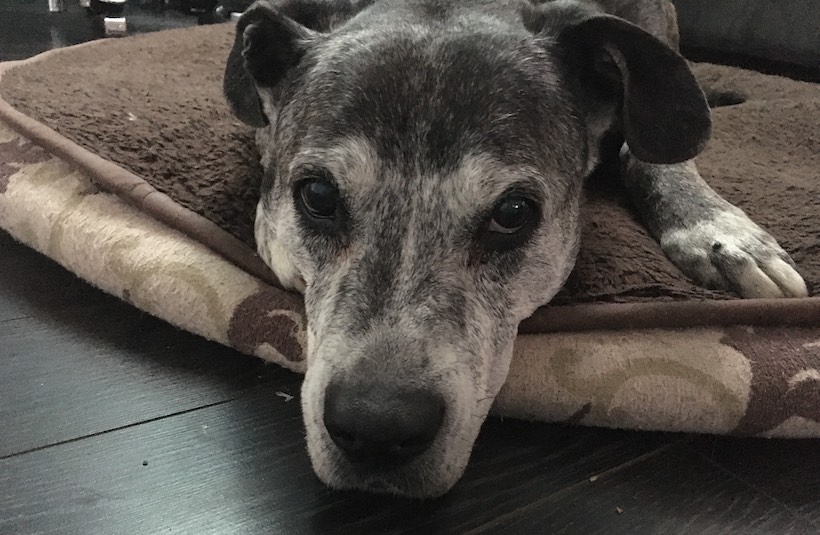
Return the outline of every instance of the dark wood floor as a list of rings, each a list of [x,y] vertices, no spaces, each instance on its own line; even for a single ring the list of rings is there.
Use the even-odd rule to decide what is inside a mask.
[[[465,478],[444,499],[423,503],[327,490],[313,475],[305,452],[299,406],[299,377],[178,330],[88,286],[51,261],[21,245],[0,230],[0,534],[190,534],[481,533],[657,534],[680,533],[820,533],[820,441],[744,440],[561,427],[490,419],[481,435]],[[55,45],[49,35],[76,36],[65,43],[94,38],[81,12],[49,17],[27,0],[3,0],[0,10],[0,59],[24,57]],[[146,30],[191,23],[182,16],[139,14]],[[9,23],[15,8],[26,16]]]

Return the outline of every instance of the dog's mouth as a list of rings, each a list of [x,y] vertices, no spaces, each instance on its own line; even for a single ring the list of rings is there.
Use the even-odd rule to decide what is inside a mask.
[[[392,455],[384,455],[371,458],[353,458],[336,445],[325,447],[320,460],[311,452],[315,472],[323,482],[332,488],[343,490],[356,490],[379,494],[385,494],[408,498],[425,499],[441,496],[451,489],[463,472],[466,460],[462,463],[455,459],[449,459],[442,444],[438,444],[412,456],[397,457]]]
[[[303,388],[303,407],[305,414],[308,449],[315,473],[327,485],[335,489],[356,490],[414,498],[430,498],[439,496],[451,489],[463,474],[483,419],[462,397],[444,396],[429,386],[414,386],[412,381],[389,382],[358,380],[346,385],[336,378],[323,388],[313,385],[309,376]],[[322,392],[314,397],[315,389]]]
[[[382,475],[363,475],[357,485],[356,480],[352,480],[350,485],[346,486],[347,489],[372,494],[386,495],[398,498],[413,500],[427,500],[439,497],[449,490],[449,486],[440,490],[432,491],[425,479],[418,471],[406,474]]]

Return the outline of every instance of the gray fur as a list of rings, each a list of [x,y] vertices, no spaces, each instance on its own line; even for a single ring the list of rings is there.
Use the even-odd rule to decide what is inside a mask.
[[[507,374],[518,323],[554,296],[571,272],[578,248],[581,193],[584,180],[597,165],[618,160],[621,134],[627,139],[620,156],[627,184],[650,230],[681,269],[703,284],[730,286],[745,295],[800,295],[802,282],[775,241],[705,185],[691,161],[709,137],[709,115],[703,95],[676,49],[678,40],[673,8],[667,0],[556,0],[552,2],[421,0],[341,1],[293,0],[257,3],[239,22],[236,43],[226,68],[225,93],[239,118],[261,129],[257,137],[266,174],[257,215],[256,235],[260,254],[286,286],[304,291],[308,326],[308,368],[302,395],[309,453],[317,475],[330,485],[423,497],[444,494],[462,474],[479,430]],[[325,389],[332,378],[367,386],[399,383],[429,390],[446,401],[444,422],[431,448],[411,462],[385,470],[349,463],[330,439],[322,421]],[[525,191],[538,205],[533,228],[519,246],[501,253],[487,250],[480,231],[498,197],[510,190]],[[317,232],[296,209],[294,188],[311,168],[334,177],[345,207],[332,233]],[[715,247],[710,231],[722,233],[726,247]]]

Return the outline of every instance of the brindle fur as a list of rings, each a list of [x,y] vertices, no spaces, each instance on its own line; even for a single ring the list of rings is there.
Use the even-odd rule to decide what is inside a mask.
[[[678,48],[674,7],[666,0],[557,0],[546,2],[499,0],[258,1],[238,22],[237,39],[226,69],[225,92],[238,117],[256,127],[266,176],[257,213],[256,236],[260,254],[284,285],[304,292],[308,325],[308,365],[302,395],[309,454],[318,477],[330,485],[424,497],[446,493],[464,472],[475,438],[507,374],[518,323],[555,296],[572,269],[578,249],[579,213],[584,179],[598,166],[620,161],[623,178],[651,233],[681,270],[704,285],[734,289],[745,297],[805,296],[807,288],[776,241],[706,185],[692,160],[709,138],[709,109]],[[331,380],[343,380],[365,392],[377,384],[413,384],[442,396],[447,410],[433,446],[410,463],[377,471],[348,462],[328,436],[322,418],[325,390]],[[524,188],[540,200],[539,224],[527,245],[503,255],[486,255],[474,231],[502,193],[514,185]],[[302,224],[294,206],[294,185],[303,166],[318,166],[333,174],[350,215],[337,237],[320,236]]]

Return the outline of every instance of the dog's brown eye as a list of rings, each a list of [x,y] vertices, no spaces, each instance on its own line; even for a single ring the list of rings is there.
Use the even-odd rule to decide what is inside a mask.
[[[507,234],[512,234],[523,228],[530,220],[533,216],[534,210],[532,203],[527,199],[521,196],[516,195],[505,198],[498,202],[494,208],[487,229],[488,232]]]
[[[299,188],[299,198],[307,213],[312,217],[319,219],[331,219],[336,216],[339,198],[338,191],[335,185],[330,181],[323,179],[315,179],[311,178],[304,181]]]

